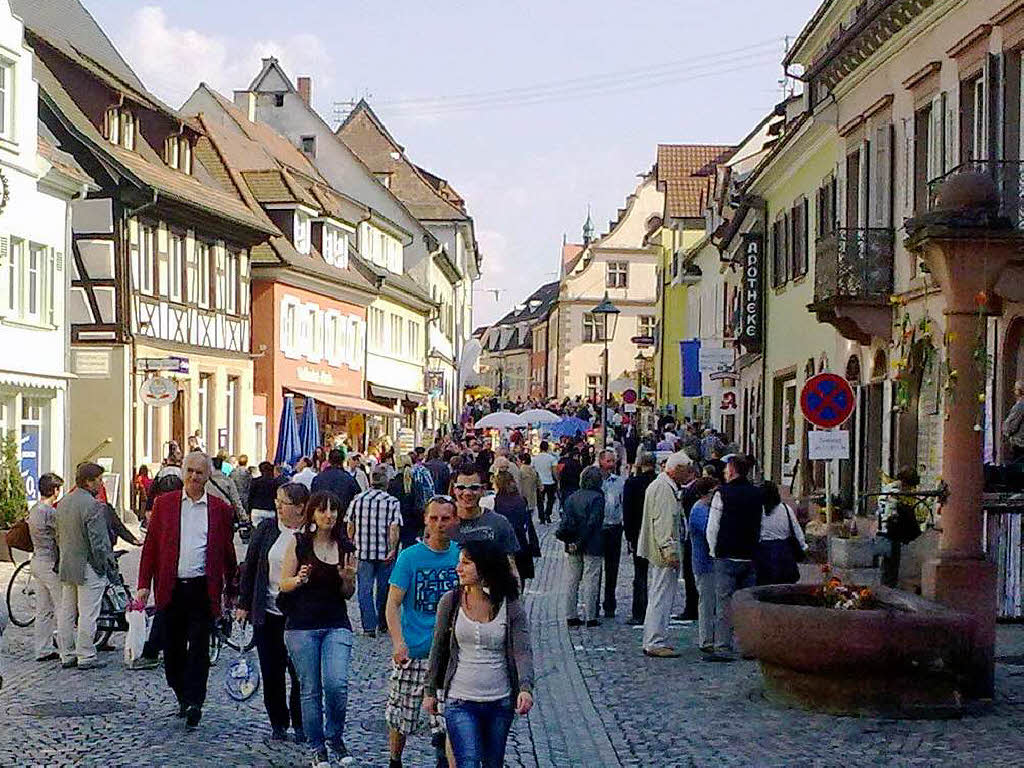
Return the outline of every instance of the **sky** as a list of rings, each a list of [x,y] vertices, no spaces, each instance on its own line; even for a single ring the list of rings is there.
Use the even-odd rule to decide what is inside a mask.
[[[312,76],[314,105],[333,126],[338,106],[365,97],[414,162],[445,178],[466,199],[484,260],[475,298],[475,325],[491,324],[544,282],[556,279],[563,234],[578,242],[589,205],[599,235],[655,160],[657,143],[733,143],[742,139],[780,98],[785,37],[795,38],[821,0],[615,0],[370,0],[156,0],[83,0],[148,88],[170,105],[179,106],[202,80],[226,94],[246,87],[259,70],[261,56],[276,55],[290,77]]]

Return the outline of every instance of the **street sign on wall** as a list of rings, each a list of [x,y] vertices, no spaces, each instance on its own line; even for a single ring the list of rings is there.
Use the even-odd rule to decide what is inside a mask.
[[[812,430],[808,433],[808,459],[815,460],[850,459],[849,430]]]
[[[823,429],[831,429],[844,423],[852,413],[855,405],[855,396],[849,383],[843,377],[830,373],[822,373],[808,379],[801,392],[800,403],[804,417],[812,424]]]

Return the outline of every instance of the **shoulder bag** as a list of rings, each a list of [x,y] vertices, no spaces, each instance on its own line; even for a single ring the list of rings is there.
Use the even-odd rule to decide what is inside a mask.
[[[788,505],[784,505],[786,511],[789,530],[789,535],[787,539],[794,561],[797,563],[803,562],[806,558],[806,553],[795,533],[793,523],[793,514]]]

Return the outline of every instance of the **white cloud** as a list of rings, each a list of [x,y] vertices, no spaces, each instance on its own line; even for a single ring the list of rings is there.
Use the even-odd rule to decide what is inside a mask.
[[[174,26],[161,6],[145,6],[133,12],[126,26],[114,33],[118,47],[149,89],[162,99],[174,106],[180,105],[194,90],[201,80],[229,96],[232,90],[245,88],[259,70],[261,57],[276,56],[293,81],[299,75],[311,75],[314,79],[314,101],[319,93],[326,93],[331,84],[332,58],[321,40],[313,34],[303,33],[290,35],[280,39],[247,40],[213,36],[191,28]]]

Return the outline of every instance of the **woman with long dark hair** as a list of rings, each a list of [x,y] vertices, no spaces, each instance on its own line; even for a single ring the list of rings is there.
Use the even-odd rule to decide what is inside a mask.
[[[351,761],[343,739],[348,693],[348,678],[353,638],[346,602],[355,592],[355,569],[352,559],[353,546],[346,536],[341,503],[337,496],[328,492],[318,492],[306,503],[303,526],[289,544],[284,554],[278,602],[285,614],[285,642],[300,682],[302,720],[305,734],[313,753],[313,768],[329,768],[327,746],[342,763]]]
[[[795,546],[805,551],[807,547],[802,529],[792,509],[782,501],[778,487],[774,482],[766,481],[761,486],[763,502],[763,515],[761,521],[760,543],[755,554],[755,570],[758,585],[796,583],[799,579],[799,570],[795,553]]]
[[[286,740],[290,722],[297,743],[305,743],[300,704],[300,687],[297,673],[285,646],[285,618],[277,603],[285,555],[305,521],[305,508],[310,496],[309,491],[303,483],[289,483],[278,488],[275,501],[277,509],[277,518],[262,520],[252,535],[241,571],[238,605],[234,617],[240,621],[251,620],[261,670],[264,703],[272,728],[272,741]],[[286,695],[287,678],[291,678],[291,696]]]
[[[535,530],[531,541],[531,532],[532,522],[525,498],[520,493],[514,478],[510,472],[503,470],[496,473],[493,483],[496,493],[494,500],[494,511],[508,520],[515,534],[519,547],[514,557],[519,575],[521,588],[525,591],[525,581],[534,577],[533,553],[537,537]]]
[[[491,540],[470,540],[463,544],[457,571],[459,586],[442,597],[438,607],[424,698],[424,708],[435,716],[438,712],[436,691],[443,690],[446,700],[444,715],[456,768],[500,768],[504,763],[505,748],[514,713],[526,715],[533,706],[532,690],[534,674],[528,619],[519,598],[518,583],[506,554]]]

